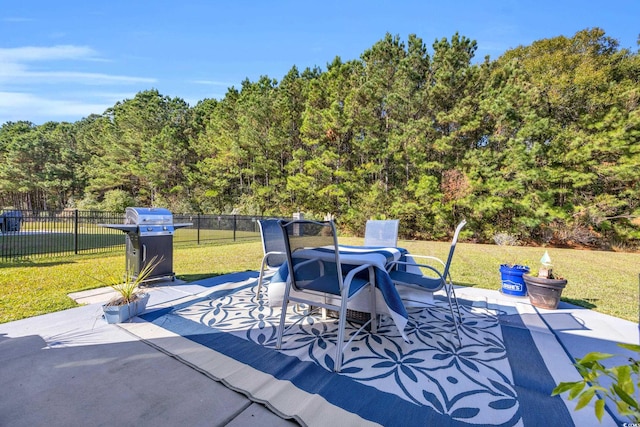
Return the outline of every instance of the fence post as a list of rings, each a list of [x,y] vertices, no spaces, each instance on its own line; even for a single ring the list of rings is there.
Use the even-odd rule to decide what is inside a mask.
[[[76,255],[77,255],[79,251],[78,244],[79,239],[78,237],[79,225],[78,227],[79,218],[79,214],[78,209],[75,209],[74,212],[74,251]]]
[[[4,231],[1,226],[0,229],[0,233],[3,233],[2,239],[0,239],[0,248],[1,250],[0,255],[0,259],[4,260],[8,260],[9,258],[5,250],[5,242],[7,241],[7,237],[4,235]],[[4,218],[0,218],[1,221]]]
[[[197,216],[197,244],[200,245],[200,213],[198,213]]]
[[[233,240],[235,243],[236,239],[236,229],[237,225],[236,220],[236,216],[234,213],[233,218]]]

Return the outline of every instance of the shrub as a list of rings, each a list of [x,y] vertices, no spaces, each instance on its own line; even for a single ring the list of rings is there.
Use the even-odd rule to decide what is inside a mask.
[[[498,245],[501,246],[518,246],[519,244],[518,239],[514,236],[510,234],[506,233],[496,233],[493,237],[494,242]]]

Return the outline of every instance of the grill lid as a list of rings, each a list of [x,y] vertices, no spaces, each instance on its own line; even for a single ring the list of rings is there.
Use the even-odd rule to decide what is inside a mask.
[[[127,207],[125,211],[125,224],[133,224],[143,226],[161,225],[168,226],[173,226],[173,215],[168,209],[162,208],[129,207]]]
[[[101,226],[119,230],[129,234],[137,234],[141,236],[150,236],[173,235],[176,229],[188,227],[194,224],[190,223],[173,224],[173,214],[169,210],[162,208],[127,207],[125,211],[125,217],[124,224],[98,224]]]

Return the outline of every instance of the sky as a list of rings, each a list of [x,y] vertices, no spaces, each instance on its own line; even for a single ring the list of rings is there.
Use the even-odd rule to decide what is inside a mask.
[[[493,0],[423,1],[331,0],[314,1],[296,0],[179,0],[112,0],[99,2],[83,0],[0,0],[0,125],[9,121],[26,120],[38,125],[50,121],[77,121],[92,114],[101,114],[117,102],[133,98],[140,90],[157,89],[162,95],[181,98],[192,106],[207,98],[222,99],[230,87],[240,88],[242,80],[256,81],[265,75],[280,81],[294,65],[299,69],[318,67],[322,70],[338,55],[344,62],[358,58],[389,32],[406,43],[411,33],[421,37],[431,55],[433,42],[457,33],[477,42],[476,60],[482,61],[486,55],[495,60],[507,50],[539,40],[561,36],[571,37],[582,29],[600,27],[622,47],[637,53],[640,30],[640,0],[611,0],[605,3],[568,0]]]

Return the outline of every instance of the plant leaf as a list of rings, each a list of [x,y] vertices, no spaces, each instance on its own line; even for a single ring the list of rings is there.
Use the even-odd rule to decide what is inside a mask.
[[[617,384],[624,390],[628,392],[633,392],[633,384],[631,380],[631,368],[627,364],[622,366],[618,366],[610,369],[613,374],[614,374],[617,379]]]
[[[600,423],[604,414],[605,408],[605,401],[601,399],[598,399],[595,403],[595,413],[598,419]]]
[[[571,400],[578,396],[584,388],[586,383],[582,382],[576,382],[573,387],[572,387],[568,397],[570,401]]]
[[[633,408],[640,409],[638,402],[633,399],[630,395],[623,390],[617,385],[613,383],[612,387],[614,391],[620,398],[623,401]]]
[[[584,365],[595,361],[607,359],[613,357],[613,355],[612,354],[597,352],[593,352],[589,353],[584,357],[578,361],[578,363]]]
[[[629,350],[640,353],[640,345],[633,344],[619,343],[618,342],[618,346],[626,349]]]
[[[587,389],[585,392],[581,394],[577,404],[574,410],[578,410],[586,406],[591,400],[595,395],[595,390],[591,388]]]
[[[582,384],[582,382],[562,382],[556,386],[553,390],[551,396],[555,396],[556,395],[561,394],[571,389],[578,384]]]

